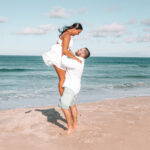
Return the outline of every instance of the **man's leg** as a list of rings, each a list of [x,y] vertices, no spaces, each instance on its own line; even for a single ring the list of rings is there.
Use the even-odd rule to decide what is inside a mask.
[[[76,105],[72,105],[74,106],[70,106],[70,109],[73,121],[73,128],[77,128],[78,127],[78,123],[77,118],[78,113]]]
[[[62,110],[65,116],[67,123],[68,128],[67,132],[68,134],[72,132],[73,128],[72,123],[72,118],[71,113],[69,107],[71,104],[74,97],[74,92],[69,88],[67,88],[65,87],[63,95],[62,95],[60,100],[58,106],[61,107]]]
[[[68,129],[67,130],[67,134],[70,134],[71,133],[73,129],[72,122],[72,118],[71,113],[69,109],[66,109],[62,108],[62,110],[65,116],[67,123]]]

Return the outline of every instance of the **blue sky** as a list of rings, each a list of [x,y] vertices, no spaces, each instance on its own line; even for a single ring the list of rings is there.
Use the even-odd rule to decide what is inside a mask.
[[[83,32],[79,36],[73,37],[74,43],[72,51],[75,51],[79,48],[83,47],[87,47],[90,49],[92,56],[121,56],[146,57],[150,57],[150,11],[149,7],[150,5],[150,1],[146,0],[125,0],[127,1],[112,0],[108,1],[104,0],[54,0],[12,0],[0,0],[0,55],[40,55],[44,52],[49,50],[52,44],[56,43],[59,34],[57,30],[65,25],[70,25],[76,22],[80,22],[83,26]]]

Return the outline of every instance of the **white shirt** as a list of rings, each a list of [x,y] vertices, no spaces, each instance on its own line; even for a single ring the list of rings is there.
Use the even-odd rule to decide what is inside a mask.
[[[73,90],[76,96],[76,93],[77,95],[80,90],[81,86],[81,78],[84,67],[84,58],[80,57],[76,57],[78,58],[83,62],[81,63],[73,59],[69,58],[68,57],[64,55],[63,57],[62,55],[62,65],[67,68],[66,71],[66,75],[65,80],[63,86],[63,87],[67,87]]]

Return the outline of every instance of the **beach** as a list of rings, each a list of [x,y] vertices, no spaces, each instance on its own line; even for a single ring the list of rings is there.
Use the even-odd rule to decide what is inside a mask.
[[[66,126],[66,122],[62,113],[60,109],[57,105],[40,107],[20,108],[0,111],[0,150],[42,150],[40,149],[49,150],[47,149],[56,150],[119,150],[150,150],[150,115],[150,97],[146,96],[144,97],[133,97],[114,99],[78,104],[77,107],[79,112],[78,117],[79,126],[73,133],[69,135],[65,135]]]
[[[0,2],[0,87],[0,150],[150,150],[150,14],[150,1],[111,1],[107,2],[106,0],[84,1],[79,0],[73,1],[52,1],[48,0],[44,1],[21,1],[17,0],[13,1],[9,1],[5,0]]]

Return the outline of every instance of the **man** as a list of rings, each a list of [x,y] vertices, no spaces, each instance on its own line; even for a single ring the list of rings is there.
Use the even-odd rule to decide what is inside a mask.
[[[67,123],[68,128],[67,130],[67,134],[70,134],[73,130],[73,129],[77,128],[78,125],[77,120],[77,114],[76,101],[76,97],[80,90],[81,82],[81,78],[84,67],[84,60],[90,56],[90,53],[88,49],[86,48],[81,48],[83,49],[79,49],[76,53],[76,56],[83,62],[81,63],[80,63],[77,61],[67,57],[68,56],[62,56],[62,65],[67,68],[66,71],[66,78],[63,85],[64,89],[64,90],[63,94],[59,102],[58,106],[61,107],[62,110],[65,116]]]

